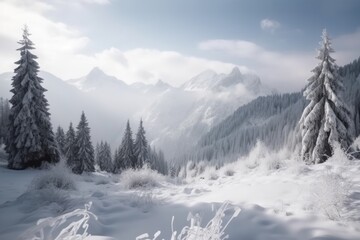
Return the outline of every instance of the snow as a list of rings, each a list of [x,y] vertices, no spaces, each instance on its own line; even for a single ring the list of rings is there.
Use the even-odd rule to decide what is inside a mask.
[[[151,237],[160,230],[160,239],[170,239],[175,230],[179,234],[184,227],[205,231],[207,223],[217,215],[217,211],[227,202],[232,210],[226,210],[222,216],[223,228],[234,213],[233,209],[241,209],[239,215],[233,219],[226,228],[223,236],[228,235],[231,240],[245,239],[249,240],[272,239],[342,239],[355,240],[360,238],[360,161],[352,161],[344,160],[344,154],[339,149],[326,163],[315,165],[307,165],[298,161],[285,151],[273,153],[259,145],[250,155],[216,170],[203,164],[203,166],[189,165],[189,169],[199,169],[184,179],[173,179],[161,176],[147,168],[137,171],[129,170],[122,175],[115,175],[102,172],[89,173],[78,176],[65,171],[64,178],[73,180],[76,184],[76,188],[62,189],[52,187],[36,189],[28,187],[30,182],[54,170],[30,170],[16,171],[7,169],[3,161],[0,168],[0,239],[15,239],[25,232],[39,229],[36,224],[38,220],[50,217],[61,219],[61,216],[84,209],[84,204],[92,202],[90,211],[98,218],[90,217],[88,232],[92,236],[85,239],[133,239],[146,233]],[[68,218],[65,222],[65,226],[76,220]],[[54,169],[59,174],[62,175],[61,166]],[[184,239],[210,239],[208,238],[180,238]],[[173,229],[170,227],[174,216]],[[190,211],[192,215],[187,222]],[[142,184],[132,184],[138,181]]]

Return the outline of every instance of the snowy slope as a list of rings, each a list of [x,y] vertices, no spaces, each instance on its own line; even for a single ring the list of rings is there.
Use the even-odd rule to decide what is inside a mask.
[[[150,127],[160,133],[154,141],[155,145],[162,146],[167,156],[171,157],[175,157],[182,153],[188,152],[200,138],[207,131],[231,114],[235,109],[259,96],[264,95],[272,94],[274,91],[261,84],[260,80],[257,76],[250,74],[242,74],[236,66],[229,74],[218,74],[210,70],[201,73],[182,85],[179,89],[169,89],[165,92],[143,113],[144,119]]]
[[[260,97],[252,101],[248,104],[240,107],[228,117],[218,124],[212,127],[207,133],[203,135],[198,143],[189,154],[191,158],[201,160],[205,159],[214,161],[221,164],[225,161],[232,161],[236,159],[240,156],[246,155],[255,145],[258,140],[263,141],[266,145],[276,149],[281,149],[286,144],[290,149],[294,149],[299,139],[296,133],[296,127],[300,119],[301,114],[307,103],[303,97],[301,92],[288,94],[275,95]],[[356,60],[352,63],[344,66],[339,69],[340,73],[343,78],[346,93],[344,97],[347,104],[353,113],[353,120],[355,124],[355,132],[357,137],[360,133],[360,60]]]
[[[116,175],[97,173],[80,176],[65,175],[67,180],[74,180],[76,189],[64,191],[47,189],[28,190],[31,179],[48,173],[36,170],[14,171],[0,166],[0,238],[4,240],[16,239],[27,230],[26,240],[30,238],[29,230],[34,229],[39,218],[53,217],[68,213],[78,208],[84,208],[85,203],[92,202],[91,210],[97,217],[97,221],[91,216],[88,232],[94,236],[89,239],[112,239],[131,240],[144,233],[152,235],[161,229],[161,239],[170,239],[171,231],[171,220],[174,215],[174,229],[180,231],[184,226],[189,224],[186,220],[189,212],[198,213],[203,227],[215,215],[213,209],[218,209],[223,202],[230,201],[232,206],[241,208],[240,215],[229,224],[225,231],[230,240],[244,239],[249,240],[290,240],[331,239],[356,240],[360,238],[360,226],[359,222],[360,210],[360,180],[358,172],[360,168],[360,161],[344,161],[341,154],[324,164],[313,166],[307,166],[294,160],[288,160],[281,154],[272,154],[263,149],[258,149],[247,158],[218,170],[204,167],[201,174],[186,178],[185,182],[181,183],[150,173],[134,173],[131,178],[136,179],[147,174],[155,181],[156,185],[143,188],[128,189],[126,183],[132,180]],[[225,212],[224,223],[234,213],[230,210]],[[76,219],[72,218],[65,221],[65,226]],[[51,172],[52,174],[61,172],[61,167]],[[279,163],[278,168],[267,163]]]

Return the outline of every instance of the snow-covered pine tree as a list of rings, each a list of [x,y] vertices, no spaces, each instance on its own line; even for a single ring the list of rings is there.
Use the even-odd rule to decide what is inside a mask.
[[[7,136],[9,120],[10,107],[9,103],[7,99],[0,98],[0,146],[5,143],[6,136]]]
[[[87,172],[94,172],[95,170],[94,166],[95,162],[94,155],[94,150],[93,146],[91,142],[90,133],[90,129],[85,115],[83,111],[81,117],[81,118],[79,123],[77,127],[77,132],[75,141],[76,153],[75,161],[72,169],[74,173],[79,174],[80,174],[84,171]]]
[[[57,143],[58,149],[61,155],[64,156],[65,156],[66,146],[66,137],[63,128],[60,126],[59,125],[55,134],[55,138]]]
[[[41,85],[43,79],[37,76],[40,67],[36,61],[36,56],[29,51],[34,49],[34,44],[29,38],[29,33],[26,25],[23,32],[22,40],[18,42],[21,46],[18,50],[21,56],[20,60],[15,63],[19,65],[14,71],[15,75],[12,79],[12,91],[13,95],[10,101],[12,106],[10,111],[8,132],[8,136],[6,146],[6,150],[8,154],[8,167],[12,169],[23,169],[29,167],[39,167],[44,162],[55,163],[59,161],[59,154],[56,143],[50,120],[50,114],[48,110],[48,103],[43,92],[47,91]]]
[[[134,147],[134,143],[132,137],[132,133],[129,122],[128,120],[125,131],[122,141],[122,142],[118,151],[118,156],[115,160],[114,165],[114,172],[116,173],[121,172],[121,170],[129,168],[135,168],[136,166],[136,158],[133,151]]]
[[[114,158],[113,165],[113,170],[112,168],[113,173],[120,173],[121,170],[125,168],[123,165],[123,163],[120,156],[119,151],[120,151],[120,147],[116,149],[115,150],[114,155],[113,160]]]
[[[95,164],[99,165],[99,164],[100,148],[103,143],[101,140],[100,144],[98,141],[95,148]]]
[[[98,157],[100,170],[110,172],[113,170],[112,161],[111,150],[110,145],[106,142],[101,142],[99,145],[99,153]]]
[[[143,122],[141,118],[140,123],[134,145],[134,153],[137,160],[136,166],[137,168],[141,168],[144,164],[149,163],[148,143],[147,142],[145,135],[145,131],[143,126]]]
[[[168,166],[163,153],[160,149],[158,152],[155,148],[150,148],[152,147],[148,146],[149,158],[149,164],[151,169],[155,170],[164,175],[167,175],[169,171]]]
[[[333,153],[333,149],[338,142],[344,150],[351,144],[353,127],[352,128],[351,114],[343,99],[343,93],[344,89],[342,80],[338,73],[338,68],[334,59],[329,55],[335,51],[331,48],[331,43],[326,31],[324,30],[322,36],[321,46],[317,58],[321,61],[313,71],[314,75],[308,80],[309,82],[303,94],[310,102],[303,112],[300,122],[300,126],[302,137],[302,144],[301,155],[304,161],[311,163],[322,163]]]
[[[67,166],[72,169],[73,165],[74,166],[76,154],[76,149],[75,144],[76,134],[74,129],[72,123],[70,123],[69,128],[66,134],[65,155],[66,158]]]

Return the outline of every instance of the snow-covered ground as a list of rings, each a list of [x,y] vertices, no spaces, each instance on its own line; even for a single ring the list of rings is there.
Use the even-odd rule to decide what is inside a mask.
[[[108,239],[131,240],[144,233],[153,236],[159,229],[162,233],[158,239],[171,239],[172,230],[171,222],[174,215],[173,229],[179,231],[190,224],[187,220],[190,211],[194,219],[199,219],[201,226],[205,226],[224,202],[230,201],[230,209],[225,212],[223,224],[227,222],[237,207],[241,208],[240,214],[230,222],[225,231],[232,240],[244,240],[321,239],[360,239],[360,161],[345,161],[339,152],[325,164],[307,166],[295,160],[286,160],[283,154],[262,154],[258,149],[247,158],[223,167],[217,170],[199,165],[187,167],[185,180],[176,180],[161,176],[148,170],[137,172],[128,172],[120,176],[103,173],[85,174],[81,176],[75,176],[58,167],[51,170],[32,170],[16,171],[7,169],[4,161],[0,167],[0,240],[31,239],[39,219],[58,216],[75,210],[84,208],[84,204],[92,202],[90,211],[97,216],[97,220],[90,215],[88,232],[92,235],[89,239]],[[58,183],[57,188],[45,186],[52,182]],[[75,219],[68,218],[65,226]],[[43,181],[52,177],[52,181]]]

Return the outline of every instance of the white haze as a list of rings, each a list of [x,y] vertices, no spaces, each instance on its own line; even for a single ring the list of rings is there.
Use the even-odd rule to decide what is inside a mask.
[[[107,75],[98,68],[94,68],[90,73],[81,78],[64,81],[49,73],[43,71],[39,74],[44,80],[43,86],[47,89],[46,95],[49,101],[52,122],[54,129],[59,125],[67,131],[70,121],[77,127],[80,117],[81,111],[85,111],[90,124],[93,144],[102,140],[109,141],[113,149],[120,144],[126,121],[130,120],[133,133],[136,133],[140,119],[143,119],[149,142],[154,146],[163,150],[168,158],[172,158],[177,154],[182,154],[194,146],[201,136],[213,126],[221,121],[239,107],[260,95],[265,95],[274,91],[262,85],[260,79],[254,74],[242,74],[238,68],[234,68],[229,74],[221,74],[208,70],[191,79],[180,87],[173,87],[162,81],[152,84],[137,83],[130,85],[114,77]],[[11,98],[10,90],[12,73],[5,73],[0,76],[0,97]]]

